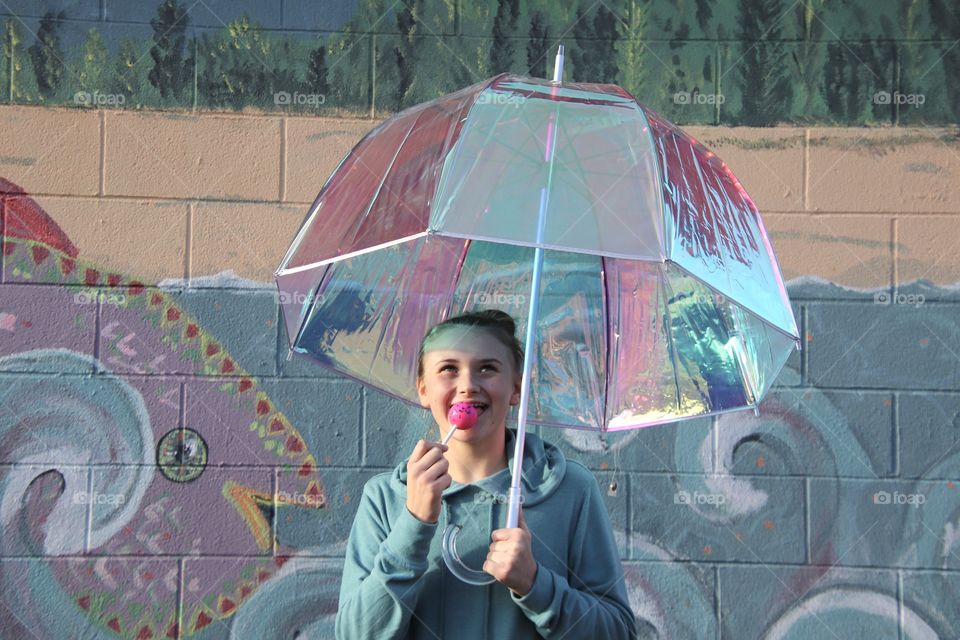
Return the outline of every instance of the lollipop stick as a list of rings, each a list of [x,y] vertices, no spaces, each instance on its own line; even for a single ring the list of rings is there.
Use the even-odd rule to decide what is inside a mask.
[[[451,426],[451,427],[447,434],[440,443],[446,445],[451,438],[455,431],[457,430],[456,427]]]

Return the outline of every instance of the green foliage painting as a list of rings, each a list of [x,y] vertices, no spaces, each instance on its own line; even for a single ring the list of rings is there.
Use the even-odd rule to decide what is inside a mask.
[[[677,122],[769,126],[781,123],[871,124],[956,123],[960,117],[960,48],[952,46],[960,37],[960,12],[951,0],[904,0],[897,2],[814,0],[611,0],[601,3],[584,0],[357,0],[340,22],[325,30],[265,28],[245,12],[220,17],[218,27],[192,24],[197,5],[179,0],[161,0],[150,15],[137,18],[144,37],[132,38],[102,22],[74,19],[68,0],[52,0],[43,16],[22,17],[0,7],[3,43],[0,70],[0,99],[8,103],[66,104],[86,107],[257,110],[379,117],[504,72],[550,77],[557,43],[567,45],[565,81],[618,83],[644,103]],[[247,0],[242,7],[257,8],[257,0]]]

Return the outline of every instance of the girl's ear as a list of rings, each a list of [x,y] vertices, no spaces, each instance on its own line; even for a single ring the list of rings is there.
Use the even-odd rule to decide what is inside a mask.
[[[426,393],[426,386],[422,378],[418,378],[416,383],[420,404],[424,408],[430,408],[428,399]]]
[[[521,378],[517,377],[514,387],[514,391],[511,395],[510,402],[509,404],[513,406],[519,404],[520,400],[521,390]]]

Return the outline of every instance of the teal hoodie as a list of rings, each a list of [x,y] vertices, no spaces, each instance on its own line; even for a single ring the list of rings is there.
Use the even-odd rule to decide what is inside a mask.
[[[441,536],[448,522],[462,525],[456,548],[467,567],[481,571],[494,530],[505,526],[516,436],[514,429],[506,429],[507,468],[468,485],[455,482],[442,492],[442,507],[438,524],[423,523],[406,508],[406,460],[390,472],[381,473],[367,481],[348,540],[336,621],[336,638],[345,640],[401,638],[443,640],[546,638],[619,640],[636,638],[635,619],[628,601],[623,572],[607,512],[594,475],[577,461],[567,460],[560,449],[529,432],[525,436],[522,473],[523,513],[532,538],[532,552],[538,567],[532,589],[520,598],[498,581],[481,587],[464,583],[449,572],[441,556]]]

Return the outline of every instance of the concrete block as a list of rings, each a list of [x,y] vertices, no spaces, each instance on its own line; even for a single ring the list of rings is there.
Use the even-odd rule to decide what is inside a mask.
[[[915,213],[960,211],[960,196],[954,187],[960,166],[960,143],[950,129],[922,127],[887,129],[856,128],[844,129],[813,128],[810,132],[809,200],[808,209],[814,211]]]
[[[97,112],[62,108],[46,108],[5,106],[0,109],[0,144],[5,152],[0,157],[0,175],[22,187],[28,193],[79,195],[93,196],[98,193],[100,181],[100,116]]]
[[[278,118],[265,116],[190,115],[167,113],[136,113],[118,111],[105,113],[106,166],[104,187],[106,194],[151,197],[275,201],[279,196],[280,146],[280,123]]]

